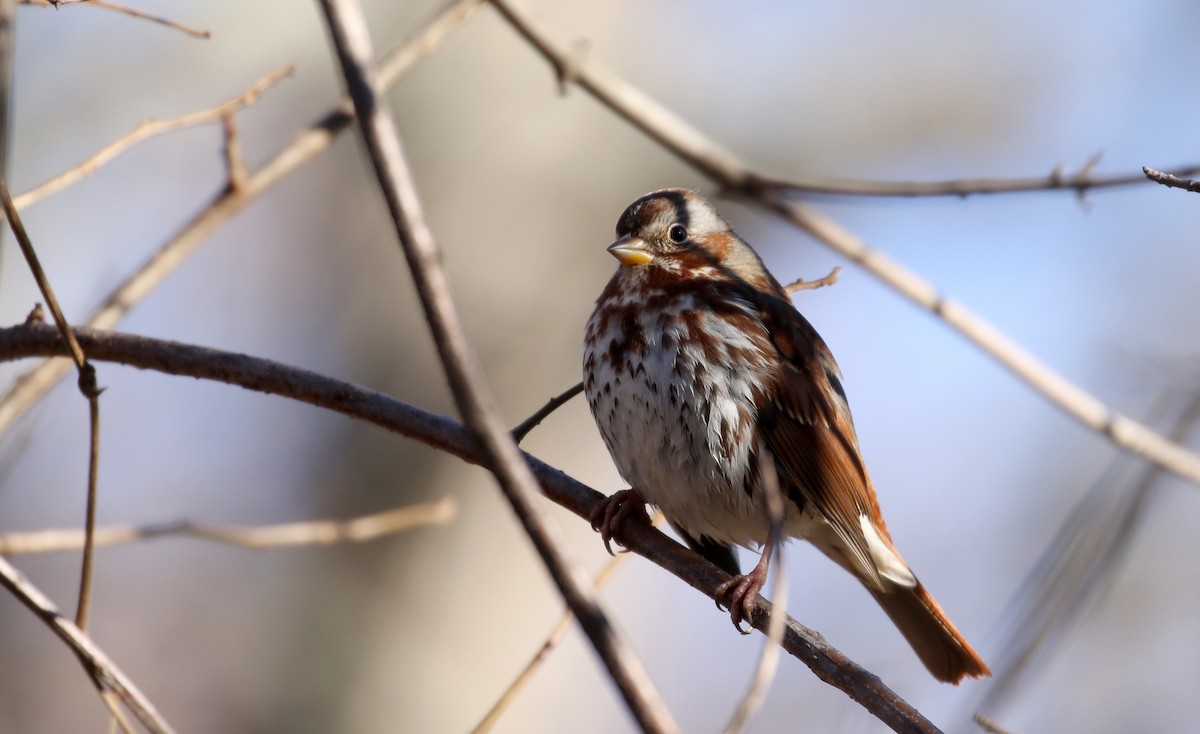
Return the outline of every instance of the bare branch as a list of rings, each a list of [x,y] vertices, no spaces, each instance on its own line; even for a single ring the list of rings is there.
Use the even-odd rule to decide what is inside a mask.
[[[77,368],[82,372],[87,362],[86,356],[75,339],[68,323],[59,305],[31,241],[26,231],[7,188],[6,178],[0,174],[0,203],[23,254],[33,277],[44,299],[50,310],[56,326],[68,348],[68,352]]]
[[[1098,176],[1093,173],[1099,157],[1094,155],[1074,174],[1064,174],[1060,167],[1045,176],[1009,178],[969,178],[938,181],[872,181],[816,176],[784,180],[763,178],[761,183],[768,188],[797,193],[842,196],[912,197],[939,197],[950,196],[964,198],[977,195],[1055,191],[1071,191],[1080,196],[1091,190],[1144,184],[1145,176],[1137,173],[1127,173]],[[1200,166],[1188,165],[1173,169],[1172,173],[1181,176],[1200,174]]]
[[[834,285],[837,281],[841,270],[840,266],[835,266],[827,275],[819,279],[811,281],[806,281],[802,279],[798,279],[790,283],[785,286],[785,291],[790,294],[807,290],[812,290]]]
[[[1004,728],[997,722],[983,715],[976,713],[973,718],[974,722],[985,732],[989,734],[1012,734],[1008,730]]]
[[[154,734],[173,734],[174,730],[139,689],[133,683],[81,629],[61,615],[55,605],[20,572],[5,559],[0,556],[0,584],[6,588],[47,625],[69,646],[102,693],[112,691],[145,728]]]
[[[532,429],[538,426],[548,416],[583,391],[583,383],[581,382],[552,398],[540,409],[512,430],[513,440],[520,444]]]
[[[232,113],[227,113],[221,118],[223,133],[223,152],[226,165],[228,183],[230,188],[235,190],[244,186],[248,175],[248,170],[244,158],[235,118]]]
[[[457,505],[451,498],[445,498],[435,502],[395,508],[346,520],[322,520],[261,526],[228,526],[182,521],[136,526],[111,526],[97,528],[94,535],[96,547],[105,547],[169,537],[192,537],[256,550],[284,546],[323,546],[344,543],[361,543],[421,526],[447,524],[457,514]],[[84,541],[83,532],[73,529],[31,531],[0,534],[0,555],[7,556],[79,549]]]
[[[15,28],[17,5],[16,0],[0,0],[0,175],[7,177],[9,173],[8,159],[11,143],[13,84],[13,61],[16,43]],[[3,253],[3,237],[0,231],[0,255]],[[0,264],[5,259],[0,256]]]
[[[121,5],[110,0],[20,0],[24,4],[39,6],[55,6],[84,5],[101,8],[130,16],[135,18],[147,20],[182,32],[194,38],[205,40],[211,37],[211,31],[196,28],[187,24],[151,14]]]
[[[92,358],[176,375],[217,381],[260,392],[288,397],[365,421],[446,452],[472,464],[483,464],[486,458],[474,436],[461,425],[380,393],[314,373],[250,356],[131,335],[77,328],[75,334]],[[824,641],[821,636],[787,616],[783,648],[809,666],[820,679],[841,690],[897,732],[913,733],[938,731],[929,721],[877,678]],[[626,523],[615,538],[624,547],[641,554],[714,600],[718,585],[730,577],[646,523]],[[604,496],[530,454],[523,454],[549,499],[586,520]],[[55,331],[46,325],[29,324],[0,329],[0,361],[63,354],[63,346]],[[750,621],[756,629],[767,631],[770,606],[756,599]]]
[[[265,91],[294,73],[294,66],[288,65],[268,74],[237,96],[215,107],[178,116],[145,120],[121,137],[105,146],[82,162],[21,194],[14,199],[17,208],[21,210],[97,172],[100,168],[138,144],[154,137],[179,130],[226,119],[236,111],[254,104]]]
[[[229,187],[215,197],[163,244],[153,256],[107,296],[101,306],[86,323],[92,328],[107,329],[116,325],[126,313],[150,293],[219,228],[262,194],[328,149],[334,139],[353,122],[353,109],[348,99],[342,99],[326,113],[302,131],[276,155],[246,178],[238,188]],[[483,0],[453,0],[391,52],[382,62],[380,76],[382,83],[390,85],[395,83],[438,47],[442,42],[471,17]],[[7,393],[0,397],[0,435],[7,433],[19,418],[59,380],[68,368],[60,360],[46,360],[17,379]]]
[[[97,384],[95,370],[76,340],[60,307],[10,195],[4,175],[0,175],[0,202],[23,255],[45,301],[50,309],[56,326],[79,372],[78,387],[89,404],[89,428],[90,432],[85,521],[85,541],[83,549],[78,604],[75,623],[80,629],[86,629],[90,602],[94,548],[92,540],[95,524],[99,455],[99,396],[102,391]]]
[[[1194,483],[1200,483],[1200,456],[1186,450],[1138,422],[1112,411],[1095,397],[1063,377],[977,315],[942,294],[933,285],[864,242],[835,221],[807,205],[790,200],[764,178],[746,167],[734,154],[607,69],[588,60],[571,57],[569,50],[539,27],[525,9],[513,0],[493,0],[493,4],[518,32],[557,69],[570,60],[575,83],[726,190],[734,191],[768,212],[772,212],[853,261],[911,301],[941,319],[1070,416],[1127,451],[1132,452]]]
[[[1190,169],[1177,175],[1175,174],[1158,171],[1149,167],[1143,167],[1143,172],[1145,177],[1155,182],[1165,186],[1182,189],[1194,193],[1200,193],[1200,181],[1181,177],[1188,175],[1193,175],[1198,171],[1195,169]]]
[[[120,699],[110,690],[100,688],[99,693],[101,700],[109,711],[114,725],[121,730],[122,734],[137,734],[132,724],[125,715],[123,711],[120,707]],[[111,726],[109,731],[113,731]]]
[[[537,482],[496,410],[479,364],[459,319],[440,251],[427,227],[397,126],[375,80],[375,62],[369,31],[358,0],[320,0],[375,173],[405,255],[460,415],[481,444],[489,466],[562,594],[571,607],[642,729],[648,732],[674,732],[679,730],[654,688],[647,672],[626,641],[616,632],[599,603],[595,589],[579,565],[568,556],[564,540],[537,499]]]

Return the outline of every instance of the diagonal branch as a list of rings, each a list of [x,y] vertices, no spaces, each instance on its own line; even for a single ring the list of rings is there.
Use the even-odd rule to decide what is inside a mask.
[[[217,381],[264,393],[283,396],[363,420],[448,453],[470,463],[482,465],[486,458],[474,436],[454,420],[424,411],[383,394],[311,372],[250,356],[132,335],[78,328],[75,334],[92,358],[170,374]],[[830,646],[820,635],[788,617],[782,647],[810,667],[820,679],[841,690],[898,733],[934,732],[938,730],[915,709],[873,675]],[[621,545],[646,557],[714,600],[718,585],[730,577],[646,523],[629,523],[616,538]],[[586,520],[603,495],[529,454],[523,454],[547,498]],[[0,361],[63,354],[63,346],[52,327],[40,324],[25,324],[0,330]],[[756,629],[766,632],[771,605],[758,598],[750,622]]]
[[[442,253],[426,223],[395,122],[375,77],[375,59],[366,20],[358,0],[320,0],[347,86],[357,113],[366,148],[406,258],[460,415],[483,450],[486,465],[492,471],[564,598],[571,607],[642,729],[650,733],[679,731],[632,647],[617,633],[599,603],[596,589],[581,567],[567,555],[565,542],[538,500],[537,482],[495,408],[476,356],[462,326],[442,262]]]
[[[173,729],[145,696],[82,630],[60,614],[55,605],[20,572],[0,556],[0,584],[6,588],[55,632],[72,650],[100,690],[103,697],[112,692],[125,704],[146,729],[155,734],[173,734]]]
[[[79,373],[78,388],[89,404],[89,458],[86,488],[85,539],[82,555],[80,581],[75,624],[81,629],[86,629],[90,605],[94,551],[93,537],[96,516],[99,451],[99,397],[102,391],[97,384],[95,369],[76,340],[61,309],[9,192],[4,175],[0,175],[0,204],[40,291],[53,316],[55,324]]]
[[[226,119],[236,111],[252,105],[270,88],[294,72],[294,66],[288,65],[268,74],[237,96],[215,107],[176,116],[144,120],[127,133],[102,148],[71,168],[13,198],[17,208],[21,210],[95,173],[102,167],[140,143],[157,136],[187,128]]]
[[[541,408],[513,429],[512,434],[515,441],[520,444],[528,434],[552,413],[583,391],[584,387],[582,381],[552,398]]]
[[[492,0],[492,5],[557,70],[570,69],[569,79],[717,184],[782,218],[861,266],[900,294],[942,320],[1070,416],[1128,452],[1134,453],[1194,483],[1200,483],[1200,456],[1181,447],[1143,425],[1108,408],[1102,402],[1050,368],[982,318],[939,292],[935,286],[869,245],[829,217],[804,204],[792,201],[727,149],[604,67],[579,57],[543,30],[516,0]]]

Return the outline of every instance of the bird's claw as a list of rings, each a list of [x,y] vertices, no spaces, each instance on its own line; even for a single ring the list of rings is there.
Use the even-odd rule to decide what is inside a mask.
[[[749,574],[735,576],[718,586],[715,593],[716,604],[718,608],[729,612],[733,625],[742,635],[749,635],[752,631],[743,627],[743,623],[750,623],[754,600],[765,582],[764,574],[760,574],[757,568]]]
[[[629,516],[645,508],[645,499],[634,489],[625,489],[617,492],[601,501],[593,510],[589,519],[592,528],[600,533],[606,550],[611,555],[616,555],[611,546],[612,541],[617,530],[626,520]],[[640,516],[645,520],[646,516],[643,511]]]

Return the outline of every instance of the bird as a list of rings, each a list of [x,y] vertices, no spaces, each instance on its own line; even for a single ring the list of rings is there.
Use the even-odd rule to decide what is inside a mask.
[[[807,540],[861,583],[890,618],[934,678],[948,683],[991,675],[986,663],[962,636],[894,547],[861,453],[840,370],[826,344],[752,249],[704,197],[688,189],[663,189],[642,196],[627,207],[617,221],[616,239],[607,249],[620,265],[598,298],[584,331],[583,384],[590,410],[617,469],[630,486],[600,501],[590,519],[607,547],[624,522],[637,515],[646,520],[646,504],[657,507],[690,548],[733,577],[718,588],[716,598],[740,630],[766,580],[774,544],[764,497],[764,462],[771,462],[785,507],[782,529],[787,537]],[[741,574],[734,547],[762,548],[760,560],[749,574]]]

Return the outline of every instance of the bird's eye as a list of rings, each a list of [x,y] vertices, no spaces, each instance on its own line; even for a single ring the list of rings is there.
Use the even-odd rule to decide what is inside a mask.
[[[668,232],[668,236],[671,241],[676,244],[684,244],[688,238],[688,233],[686,228],[680,224],[676,224],[671,226]]]

